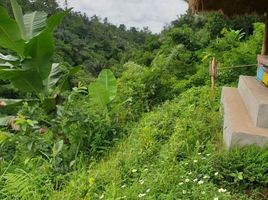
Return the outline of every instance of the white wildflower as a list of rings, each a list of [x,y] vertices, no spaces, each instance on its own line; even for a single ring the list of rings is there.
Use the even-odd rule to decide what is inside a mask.
[[[192,162],[196,163],[199,161],[195,160]]]
[[[206,176],[205,174],[204,179],[209,179],[210,178],[207,174]]]
[[[217,172],[213,175],[217,176],[219,173],[220,172]]]
[[[218,190],[218,192],[223,193],[224,193],[228,190],[221,188]]]
[[[206,154],[207,158],[208,157],[212,154]]]
[[[137,196],[140,198],[141,198],[147,195],[144,193],[142,193]]]
[[[183,194],[186,194],[188,192],[185,190],[183,190]]]
[[[191,175],[192,173],[193,172],[189,172],[188,175]]]
[[[193,182],[197,182],[198,180],[199,179],[194,179]]]
[[[216,197],[212,200],[220,200],[218,199],[220,198]]]
[[[144,184],[144,180],[139,180],[139,182],[142,186]]]
[[[202,153],[198,153],[198,155],[202,155]]]
[[[201,194],[203,195],[207,192],[204,191],[202,191]]]
[[[137,169],[134,169],[133,168],[132,173],[136,173],[137,171]]]
[[[204,183],[205,182],[201,180],[197,183],[200,185]]]
[[[183,185],[183,182],[180,182],[179,185]]]
[[[152,190],[150,189],[148,189],[147,188],[146,193],[148,193]]]
[[[185,181],[187,184],[190,180],[189,179],[185,179]]]
[[[122,185],[121,188],[125,188],[126,186],[127,185]]]

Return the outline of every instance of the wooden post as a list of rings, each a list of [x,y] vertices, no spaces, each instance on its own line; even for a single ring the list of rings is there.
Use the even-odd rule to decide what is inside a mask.
[[[266,12],[265,14],[265,27],[263,41],[262,50],[261,55],[265,55],[267,54],[268,40],[268,16]]]
[[[214,89],[216,84],[216,80],[215,79],[216,77],[217,65],[215,57],[213,57],[213,59],[211,63],[210,64],[210,71],[209,69],[211,80],[211,88]]]

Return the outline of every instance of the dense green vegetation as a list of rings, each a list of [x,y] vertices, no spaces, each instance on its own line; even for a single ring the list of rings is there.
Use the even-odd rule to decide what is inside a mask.
[[[0,85],[0,200],[29,199],[147,199],[250,199],[259,200],[268,198],[268,151],[254,146],[226,151],[222,143],[222,121],[220,101],[221,85],[236,85],[239,74],[254,75],[256,68],[237,68],[221,71],[217,81],[217,88],[212,91],[209,85],[208,65],[212,57],[216,57],[222,67],[256,63],[256,55],[260,52],[263,32],[263,23],[255,16],[244,16],[240,18],[229,19],[218,13],[202,15],[185,14],[174,21],[159,34],[152,34],[147,30],[127,29],[124,25],[116,26],[96,16],[90,18],[83,14],[61,9],[54,0],[39,1],[17,0],[23,8],[23,12],[14,0],[8,1],[0,0]],[[33,29],[28,29],[29,22],[22,12],[36,22]],[[30,13],[36,10],[40,12]]]

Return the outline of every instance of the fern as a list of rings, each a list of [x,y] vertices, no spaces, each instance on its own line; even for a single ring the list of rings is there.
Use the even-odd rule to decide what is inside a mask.
[[[37,179],[37,178],[21,169],[20,169],[18,170],[17,170],[13,173],[7,173],[5,176],[5,181],[4,186],[1,190],[1,196],[3,196],[3,200],[17,200],[15,199],[26,200],[34,199],[36,200],[41,199],[41,195],[38,192],[37,186],[38,188]]]

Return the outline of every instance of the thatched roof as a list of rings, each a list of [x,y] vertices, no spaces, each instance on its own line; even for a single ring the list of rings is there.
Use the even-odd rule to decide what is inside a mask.
[[[194,12],[211,11],[221,11],[225,14],[229,16],[235,15],[239,15],[255,13],[259,15],[263,15],[264,13],[268,12],[268,1],[266,0],[188,0],[190,9]]]

